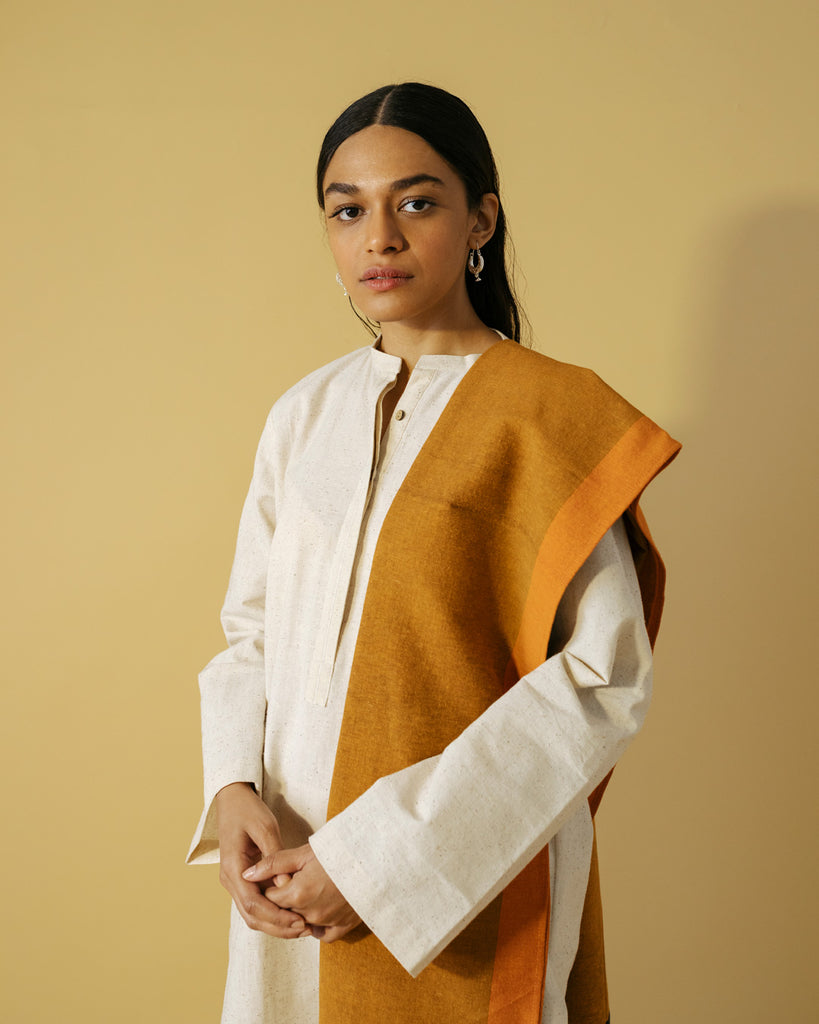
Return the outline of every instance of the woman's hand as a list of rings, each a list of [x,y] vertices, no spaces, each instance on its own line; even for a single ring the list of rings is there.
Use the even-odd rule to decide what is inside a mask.
[[[228,785],[218,792],[215,799],[220,849],[220,881],[230,894],[239,912],[249,927],[278,938],[296,938],[312,934],[303,917],[278,905],[263,895],[262,886],[243,877],[243,872],[262,857],[266,860],[282,848],[279,826],[274,815],[249,784],[241,782]]]
[[[242,874],[245,879],[268,884],[264,895],[270,900],[299,914],[308,924],[313,935],[322,941],[329,943],[339,939],[361,923],[361,919],[347,902],[315,856],[309,844],[295,849],[279,851],[265,857]]]

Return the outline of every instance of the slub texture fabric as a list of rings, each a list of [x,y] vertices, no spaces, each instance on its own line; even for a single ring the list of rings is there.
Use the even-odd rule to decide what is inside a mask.
[[[309,376],[276,403],[264,432],[245,509],[223,620],[230,647],[201,673],[206,807],[189,856],[195,862],[219,857],[210,804],[219,787],[242,778],[255,784],[278,816],[287,846],[307,841],[366,924],[347,941],[321,948],[312,940],[278,941],[250,931],[234,911],[224,1022],[419,1021],[431,1010],[440,1021],[603,1022],[607,1015],[601,943],[592,941],[584,956],[598,976],[569,980],[583,921],[598,921],[589,874],[593,848],[592,810],[607,775],[644,716],[650,686],[650,643],[659,621],[663,574],[635,504],[644,486],[676,452],[678,445],[590,374],[501,341],[481,357],[427,356],[419,360],[381,444],[380,399],[396,380],[401,361],[374,348],[360,350]]]

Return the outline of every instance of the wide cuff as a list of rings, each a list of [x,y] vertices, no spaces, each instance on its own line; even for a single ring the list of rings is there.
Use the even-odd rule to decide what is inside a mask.
[[[397,844],[386,836],[373,831],[373,823],[386,814],[395,817],[395,810],[387,787],[377,783],[365,795],[311,836],[309,842],[317,858],[359,916],[408,973],[414,978],[434,959],[465,926],[465,919],[473,917],[491,900],[492,894],[477,906],[472,895],[454,893],[450,880],[439,875],[421,847],[410,842]],[[418,899],[430,910],[422,915],[407,914],[407,893],[395,894],[397,878],[427,879],[423,891],[416,890]],[[369,835],[366,860],[354,838],[363,834]],[[389,863],[388,870],[377,870],[378,865]]]
[[[214,863],[218,861],[218,839],[213,801],[217,793],[228,784],[239,781],[252,783],[261,796],[262,792],[264,735],[266,708],[264,671],[254,665],[236,664],[215,659],[200,674],[204,779],[204,808],[187,857],[187,863]]]
[[[219,847],[215,803],[215,798],[220,790],[231,783],[244,782],[252,784],[261,796],[262,775],[261,764],[252,767],[249,763],[245,768],[237,764],[236,768],[231,771],[221,783],[215,781],[213,790],[206,796],[203,811],[192,840],[186,859],[186,864],[210,864],[219,862]]]

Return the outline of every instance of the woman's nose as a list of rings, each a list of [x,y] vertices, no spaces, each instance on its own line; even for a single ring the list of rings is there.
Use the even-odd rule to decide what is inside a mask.
[[[390,212],[373,210],[370,215],[370,234],[368,246],[368,252],[380,253],[400,251],[404,245],[404,238],[394,217]]]

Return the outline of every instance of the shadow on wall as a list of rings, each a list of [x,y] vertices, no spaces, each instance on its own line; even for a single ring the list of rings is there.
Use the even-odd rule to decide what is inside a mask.
[[[810,569],[819,566],[814,538],[819,510],[817,396],[819,376],[819,207],[790,204],[766,209],[721,232],[721,238],[711,242],[707,281],[699,281],[700,300],[692,333],[700,346],[699,414],[683,431],[684,452],[660,492],[668,508],[656,510],[658,523],[683,519],[677,531],[672,599],[679,613],[685,603],[687,619],[675,614],[668,623],[670,631],[683,628],[689,641],[694,627],[703,642],[713,638],[712,657],[733,637],[734,676],[742,663],[749,671],[742,685],[747,695],[753,679],[763,684],[762,665],[777,647],[776,663],[781,674],[784,658],[793,658],[816,617],[809,598],[814,589]]]
[[[752,985],[760,1013],[762,978],[771,983],[770,1019],[803,1019],[781,999],[800,999],[809,970],[811,919],[809,892],[813,894],[810,819],[815,814],[812,781],[816,774],[814,721],[819,712],[814,662],[819,540],[817,385],[819,381],[819,204],[771,203],[720,230],[718,239],[708,239],[708,266],[698,265],[691,349],[698,348],[697,417],[679,431],[685,449],[646,506],[669,566],[669,600],[658,648],[657,718],[645,737],[663,748],[655,756],[663,766],[664,842],[680,863],[664,867],[665,885],[674,876],[674,894],[663,895],[663,910],[688,928],[664,939],[666,954],[718,978],[714,990],[736,1010],[736,985]],[[752,939],[764,935],[788,937],[778,945]],[[745,938],[743,957],[725,952]]]

